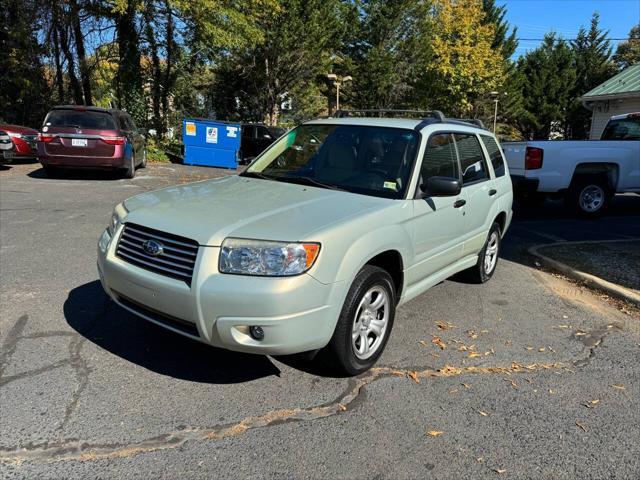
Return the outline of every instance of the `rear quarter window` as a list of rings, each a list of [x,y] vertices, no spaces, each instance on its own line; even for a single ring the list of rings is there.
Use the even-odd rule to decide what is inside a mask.
[[[495,177],[500,177],[505,175],[505,170],[504,159],[500,148],[494,138],[486,135],[481,135],[482,141],[486,148],[495,173]]]
[[[54,110],[50,112],[45,120],[44,126],[51,127],[67,127],[102,130],[117,130],[113,117],[108,112],[70,110]]]

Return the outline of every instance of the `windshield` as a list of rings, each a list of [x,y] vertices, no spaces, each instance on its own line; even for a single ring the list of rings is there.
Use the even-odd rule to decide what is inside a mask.
[[[114,121],[111,115],[107,112],[89,111],[82,111],[65,109],[51,111],[45,120],[44,126],[51,127],[70,127],[87,129],[106,130],[115,130],[116,128]]]
[[[324,188],[329,188],[382,197],[399,199],[404,197],[419,143],[419,136],[415,131],[405,129],[351,125],[306,124],[293,129],[263,153],[242,175],[278,181],[304,184]]]
[[[601,140],[640,140],[640,116],[638,117],[629,117],[625,119],[615,120],[609,121],[602,135]]]

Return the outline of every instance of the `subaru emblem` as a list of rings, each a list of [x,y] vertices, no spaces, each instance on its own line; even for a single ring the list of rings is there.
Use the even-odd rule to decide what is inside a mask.
[[[161,243],[155,240],[150,239],[150,240],[145,241],[142,245],[143,250],[150,256],[158,256],[163,253],[164,247]]]

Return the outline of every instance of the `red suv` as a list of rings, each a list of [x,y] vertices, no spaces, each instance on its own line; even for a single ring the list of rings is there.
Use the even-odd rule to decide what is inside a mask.
[[[36,160],[36,143],[38,135],[37,131],[31,128],[13,125],[4,125],[0,124],[0,156],[5,164],[15,160]]]
[[[37,143],[38,159],[48,175],[54,175],[59,167],[72,168],[84,168],[121,170],[126,178],[134,178],[136,168],[146,166],[146,158],[145,137],[136,127],[130,116],[125,111],[95,107],[73,106],[59,106],[52,109],[45,118]]]

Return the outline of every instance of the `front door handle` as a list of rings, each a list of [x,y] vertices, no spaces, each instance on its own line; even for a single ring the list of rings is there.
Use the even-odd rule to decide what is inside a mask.
[[[497,192],[497,190],[493,189],[492,189],[488,192],[489,196],[494,196]]]
[[[455,209],[456,208],[459,208],[465,205],[466,204],[466,200],[462,199],[458,199],[460,200],[456,200],[453,205]]]

